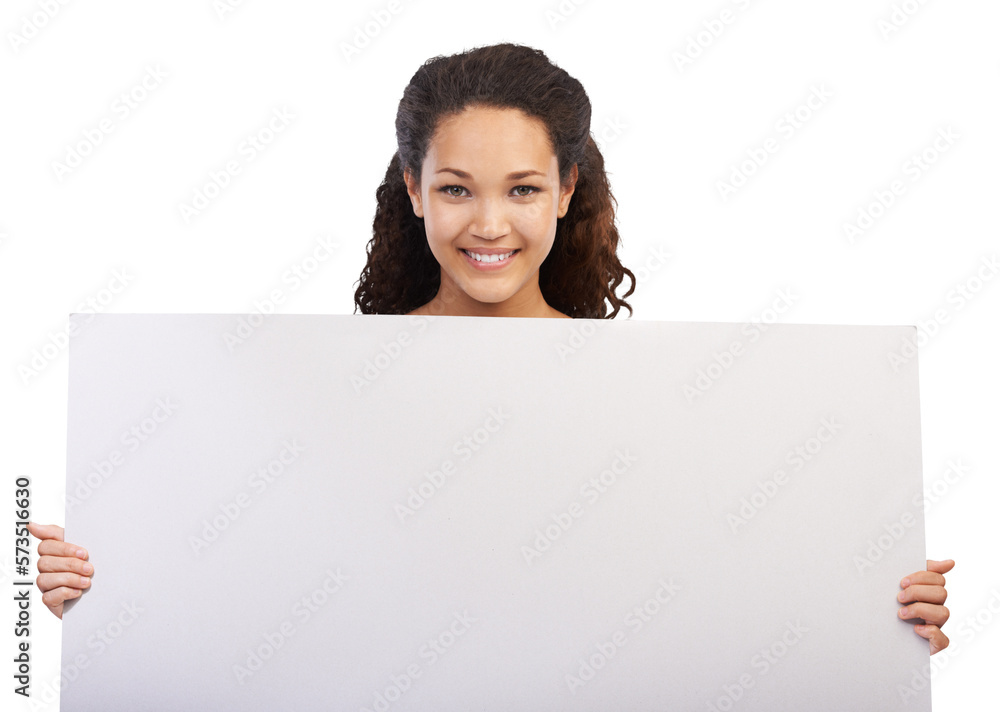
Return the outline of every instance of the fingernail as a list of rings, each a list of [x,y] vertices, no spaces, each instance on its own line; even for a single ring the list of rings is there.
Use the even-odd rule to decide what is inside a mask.
[[[905,578],[901,581],[901,586],[905,588],[909,586],[911,584],[909,577]]]
[[[81,580],[81,584],[87,587],[90,583],[90,579],[86,577],[82,577]]]
[[[83,568],[83,572],[86,574],[90,574],[93,570],[93,566],[91,564],[87,563],[81,568]]]
[[[903,607],[899,611],[899,616],[902,617],[907,617],[908,613],[909,613],[908,608]]]
[[[76,552],[76,556],[79,558],[86,558],[86,552],[82,549],[78,549]]]
[[[899,601],[903,601],[905,596],[905,591],[902,591],[897,594],[897,598]]]

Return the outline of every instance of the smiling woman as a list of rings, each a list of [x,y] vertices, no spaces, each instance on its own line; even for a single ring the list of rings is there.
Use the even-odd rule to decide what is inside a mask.
[[[396,120],[398,148],[376,193],[377,204],[367,261],[355,293],[356,308],[364,314],[429,314],[468,316],[612,318],[618,314],[635,287],[635,277],[617,258],[619,236],[615,223],[615,206],[601,156],[591,133],[591,105],[581,84],[549,61],[541,51],[519,45],[499,44],[427,61],[413,76],[399,104]],[[62,527],[30,523],[30,533],[40,539],[37,583],[46,606],[61,618],[64,604],[90,587],[94,569],[86,549],[65,541]],[[932,654],[950,645],[941,628],[947,620],[945,578],[955,561],[927,561],[927,568],[900,579],[898,617],[916,623],[915,633],[927,639]],[[836,594],[836,582],[819,582],[821,592]],[[624,295],[615,294],[627,274],[633,283]]]
[[[514,109],[467,108],[463,113],[442,123],[424,161],[424,181],[421,187],[410,172],[404,174],[416,217],[423,218],[428,244],[441,269],[438,295],[415,313],[440,313],[446,303],[452,303],[465,314],[567,316],[547,305],[538,286],[538,271],[552,248],[558,220],[566,214],[575,186],[560,184],[557,161],[550,148],[544,123]],[[526,170],[507,171],[507,167],[532,166]],[[446,166],[465,165],[471,172]]]
[[[431,314],[497,316],[611,318],[617,315],[636,285],[634,275],[619,262],[615,208],[602,157],[590,131],[591,104],[581,84],[533,48],[511,44],[497,44],[427,61],[413,76],[399,104],[396,120],[398,149],[376,194],[378,203],[365,267],[355,294],[356,309],[365,314]],[[627,275],[633,283],[622,297],[615,293]]]

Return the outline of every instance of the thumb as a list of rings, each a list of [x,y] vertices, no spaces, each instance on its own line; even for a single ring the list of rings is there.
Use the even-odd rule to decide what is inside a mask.
[[[59,541],[64,541],[64,531],[63,527],[56,525],[43,525],[29,521],[28,526],[29,532],[38,539],[55,539]]]
[[[928,570],[936,573],[943,574],[949,572],[955,565],[955,561],[950,559],[942,561],[927,560],[927,564]]]

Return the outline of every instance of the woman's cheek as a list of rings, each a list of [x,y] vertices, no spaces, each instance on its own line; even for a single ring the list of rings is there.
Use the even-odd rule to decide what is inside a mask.
[[[430,240],[438,242],[445,242],[452,238],[458,230],[458,227],[461,223],[461,215],[453,206],[439,205],[432,205],[430,210],[425,213],[425,229]]]
[[[556,212],[551,200],[543,199],[538,199],[525,205],[523,210],[519,212],[516,221],[516,226],[519,233],[527,237],[535,239],[546,239],[550,232],[554,231],[556,216]]]
[[[457,231],[461,231],[472,219],[474,215],[473,207],[471,203],[450,203],[442,206],[442,224],[447,225],[450,230]]]

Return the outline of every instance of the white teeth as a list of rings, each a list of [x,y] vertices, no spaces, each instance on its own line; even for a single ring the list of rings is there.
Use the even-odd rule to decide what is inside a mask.
[[[513,251],[500,255],[502,254],[483,255],[466,250],[462,250],[468,255],[478,261],[483,262],[491,263],[505,260],[515,253]]]

